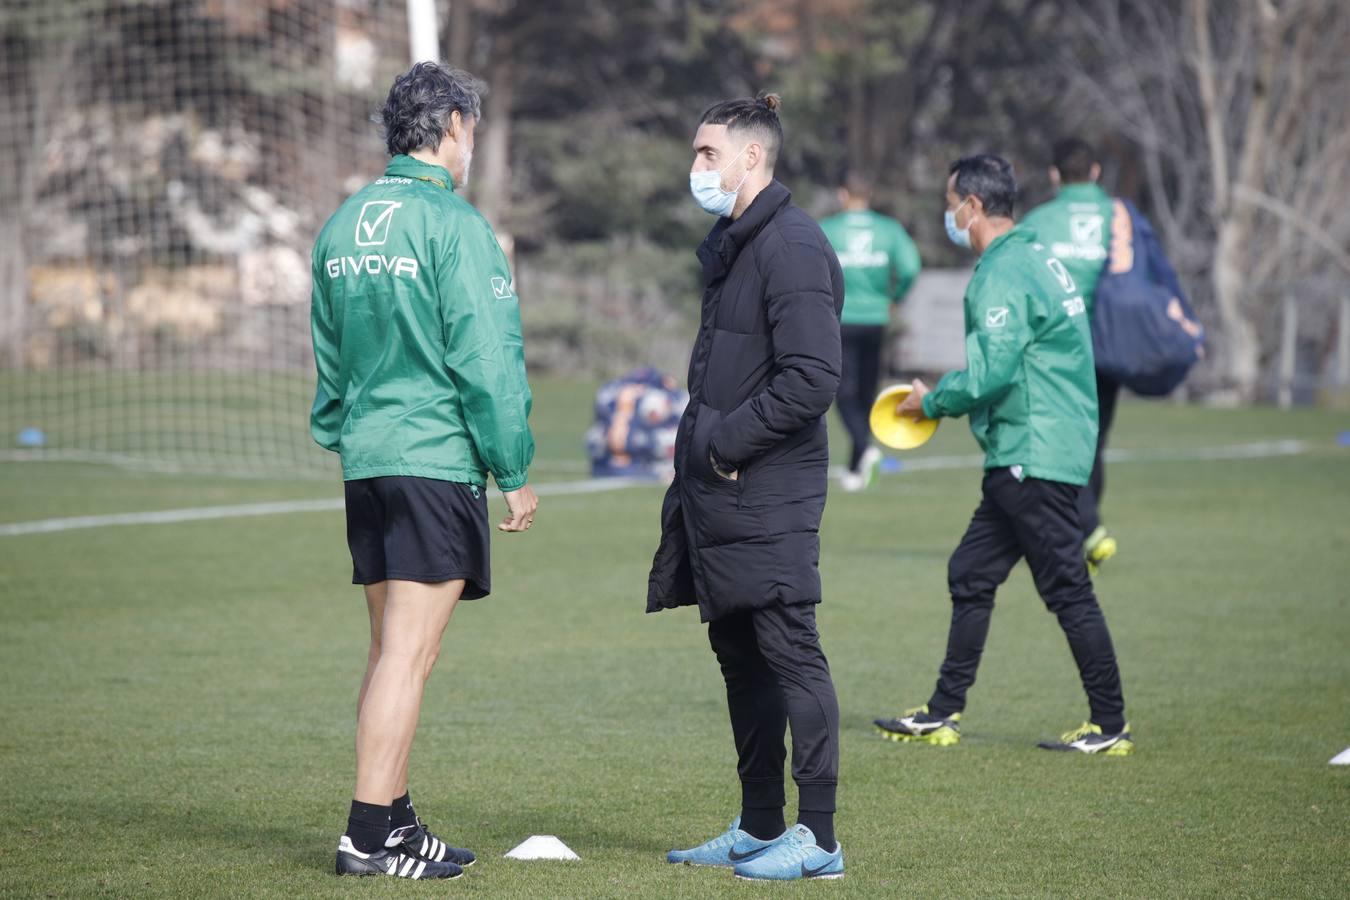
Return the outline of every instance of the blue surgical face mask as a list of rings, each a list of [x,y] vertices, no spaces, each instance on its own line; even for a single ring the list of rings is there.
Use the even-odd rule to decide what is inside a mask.
[[[745,149],[745,146],[722,170],[690,171],[690,184],[691,194],[700,207],[710,214],[721,217],[731,216],[739,190],[748,176],[748,169],[734,190],[724,191],[721,186],[721,177],[724,172],[736,163]]]
[[[968,248],[972,246],[969,225],[963,229],[956,226],[956,214],[970,199],[966,199],[954,210],[947,210],[944,216],[946,232],[951,242],[960,247]]]

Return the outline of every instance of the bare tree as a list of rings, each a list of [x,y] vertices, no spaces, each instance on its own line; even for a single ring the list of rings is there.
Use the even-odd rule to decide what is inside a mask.
[[[1066,42],[1065,70],[1090,118],[1128,138],[1141,155],[1151,207],[1180,268],[1201,286],[1218,315],[1220,375],[1242,400],[1256,398],[1263,358],[1275,345],[1270,313],[1285,292],[1302,277],[1338,266],[1350,273],[1350,211],[1338,199],[1350,191],[1350,54],[1350,6],[1339,0],[1187,0],[1183,3],[1094,0],[1069,7],[1068,24],[1078,39]]]

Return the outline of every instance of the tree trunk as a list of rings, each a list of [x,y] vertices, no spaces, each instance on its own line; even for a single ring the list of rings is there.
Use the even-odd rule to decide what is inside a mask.
[[[1243,267],[1250,230],[1230,219],[1219,222],[1218,236],[1211,278],[1216,305],[1219,310],[1227,377],[1244,402],[1253,402],[1260,369],[1260,345],[1256,329],[1251,324],[1243,308],[1245,291]]]
[[[485,116],[487,123],[481,149],[482,161],[481,178],[476,187],[475,197],[480,210],[492,225],[508,257],[513,256],[513,240],[505,229],[503,219],[510,202],[510,150],[516,71],[514,40],[509,31],[504,30],[494,38],[488,70],[489,98]]]
[[[862,61],[855,58],[847,62],[849,77],[847,121],[848,157],[846,163],[847,171],[857,173],[870,180],[875,177],[869,152],[869,137],[867,99],[867,75]]]
[[[1195,0],[1192,7],[1197,57],[1196,67],[1209,147],[1217,240],[1211,280],[1223,330],[1227,377],[1243,402],[1254,402],[1259,375],[1260,349],[1257,326],[1251,318],[1258,312],[1247,299],[1248,266],[1256,225],[1256,210],[1251,204],[1234,202],[1235,188],[1258,191],[1262,188],[1269,138],[1270,91],[1279,57],[1279,20],[1271,0],[1246,0],[1254,7],[1248,20],[1256,31],[1258,54],[1252,77],[1251,97],[1239,142],[1229,153],[1225,118],[1216,83],[1221,69],[1212,52],[1208,0]],[[1230,170],[1235,169],[1235,178],[1230,182]]]
[[[449,48],[447,62],[452,66],[471,71],[474,64],[472,59],[474,7],[472,0],[452,0],[450,7],[447,26],[448,34],[442,38],[442,46]]]

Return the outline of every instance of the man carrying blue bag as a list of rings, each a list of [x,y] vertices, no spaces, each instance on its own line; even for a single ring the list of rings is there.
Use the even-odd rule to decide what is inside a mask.
[[[1056,142],[1049,174],[1058,196],[1028,213],[1021,224],[1033,230],[1063,264],[1081,290],[1091,319],[1099,408],[1098,447],[1089,483],[1079,496],[1085,554],[1091,574],[1116,553],[1118,544],[1102,524],[1099,508],[1104,488],[1104,453],[1122,385],[1143,396],[1165,396],[1177,387],[1197,360],[1203,357],[1203,332],[1149,221],[1129,202],[1111,196],[1097,184],[1102,170],[1091,145],[1073,136]]]

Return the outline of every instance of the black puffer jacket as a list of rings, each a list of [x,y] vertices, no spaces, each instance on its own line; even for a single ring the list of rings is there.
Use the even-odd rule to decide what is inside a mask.
[[[821,599],[818,531],[826,499],[828,462],[825,416],[838,386],[841,360],[839,318],[844,298],[843,276],[835,254],[816,222],[790,202],[790,191],[774,180],[737,220],[720,219],[698,250],[705,280],[701,324],[689,371],[690,404],[680,424],[675,451],[676,476],[663,505],[661,538],[649,579],[648,612],[698,603],[703,621],[774,604],[816,603]],[[737,481],[721,477],[709,462],[711,452],[738,471]]]

